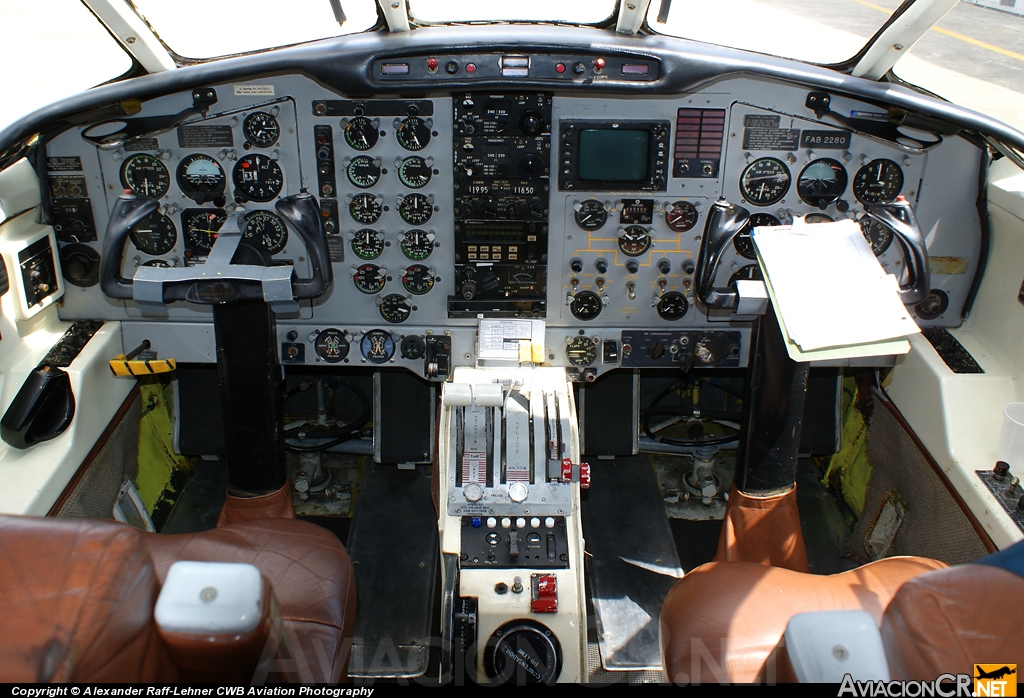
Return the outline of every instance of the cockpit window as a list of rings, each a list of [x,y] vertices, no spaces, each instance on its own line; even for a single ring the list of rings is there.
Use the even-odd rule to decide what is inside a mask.
[[[276,0],[215,1],[205,0],[130,0],[137,12],[146,20],[169,49],[183,59],[201,60],[258,51],[336,36],[365,31],[378,21],[375,0],[342,0],[341,5],[345,15],[345,23],[339,25],[329,0],[290,0],[286,3]]]
[[[648,15],[648,26],[655,32],[814,63],[829,65],[845,62],[857,54],[901,4],[901,0],[747,0],[672,0],[669,13],[663,7],[669,0],[653,0]]]
[[[975,0],[975,2],[960,2],[917,42],[907,55],[893,67],[896,76],[953,102],[987,114],[1024,131],[1024,2],[998,2],[994,0]]]
[[[476,0],[409,0],[410,16],[419,23],[436,23],[502,21],[569,22],[576,24],[597,24],[603,22],[613,15],[617,4],[612,0],[516,0],[508,2],[480,2]]]
[[[20,117],[50,103],[120,76],[132,68],[132,60],[103,26],[79,0],[49,0],[45,3],[0,2],[0,26],[3,30],[3,39],[0,43],[0,66],[4,67],[2,71],[3,108],[0,112],[0,130]]]

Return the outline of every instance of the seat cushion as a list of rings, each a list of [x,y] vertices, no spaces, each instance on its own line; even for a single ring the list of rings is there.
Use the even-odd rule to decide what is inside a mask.
[[[943,563],[925,558],[899,557],[881,560],[847,572],[829,576],[820,576],[748,562],[712,562],[693,570],[675,585],[664,602],[661,615],[661,640],[663,661],[668,680],[675,683],[777,681],[785,678],[778,670],[773,652],[780,643],[789,619],[796,613],[823,610],[861,609],[867,611],[879,622],[892,597],[907,580],[927,572],[946,567]]]
[[[1024,595],[1024,578],[1004,569],[983,564],[971,564],[946,569],[909,580],[897,593],[884,614],[881,630],[893,679],[931,680],[941,673],[973,674],[975,663],[1015,664],[1024,669],[1024,614],[1019,606]],[[1019,676],[1009,676],[1009,680],[1019,681]]]
[[[0,617],[5,632],[0,640],[0,683],[63,681],[84,683],[103,682],[168,682],[178,677],[152,622],[152,610],[160,590],[154,568],[136,530],[116,522],[10,516],[0,516]]]
[[[345,678],[355,611],[355,584],[353,567],[346,551],[333,533],[310,523],[291,519],[276,519],[234,523],[201,533],[176,535],[146,534],[142,539],[151,554],[156,572],[162,583],[172,563],[180,560],[237,562],[254,564],[270,582],[279,607],[289,645],[297,649],[291,669],[304,682],[336,682]]]

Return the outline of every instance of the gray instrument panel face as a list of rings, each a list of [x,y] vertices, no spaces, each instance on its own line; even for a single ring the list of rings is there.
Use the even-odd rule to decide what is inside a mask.
[[[575,337],[618,342],[624,330],[676,331],[707,330],[741,332],[740,366],[748,363],[750,323],[721,312],[709,314],[694,302],[690,266],[696,262],[708,210],[720,195],[756,214],[769,214],[784,223],[805,214],[860,218],[864,205],[853,193],[855,179],[863,166],[884,158],[899,167],[903,180],[900,192],[914,205],[932,256],[932,286],[948,295],[949,309],[921,325],[956,326],[975,271],[979,246],[979,222],[975,204],[980,151],[964,140],[952,137],[924,152],[855,133],[847,138],[836,124],[817,121],[804,104],[806,89],[754,79],[732,79],[678,98],[587,97],[584,90],[554,91],[552,104],[550,198],[547,262],[547,351],[550,364],[569,366],[566,348]],[[319,330],[341,329],[352,347],[338,366],[373,365],[379,361],[360,352],[361,338],[377,328],[391,333],[396,350],[381,365],[402,366],[422,375],[424,359],[404,359],[399,348],[404,337],[449,334],[454,365],[475,361],[475,318],[448,319],[447,298],[455,292],[452,97],[446,93],[392,102],[430,102],[430,143],[416,152],[403,147],[395,136],[401,114],[378,115],[378,142],[359,151],[345,141],[344,126],[351,117],[316,114],[317,101],[351,102],[353,108],[376,100],[347,100],[298,75],[213,86],[219,99],[202,123],[224,139],[229,131],[234,145],[180,145],[177,130],[155,135],[142,151],[160,158],[169,173],[169,188],[159,202],[177,226],[177,241],[171,252],[155,258],[127,242],[122,269],[130,277],[136,265],[157,258],[180,265],[187,259],[181,210],[217,208],[211,201],[198,206],[182,194],[175,175],[181,161],[197,152],[214,158],[226,172],[228,209],[273,211],[274,202],[233,201],[232,171],[243,156],[258,153],[276,159],[284,176],[283,197],[304,188],[321,196],[315,127],[330,126],[336,187],[337,227],[333,232],[334,286],[325,296],[302,306],[298,315],[277,317],[280,342],[303,350],[281,358],[287,363],[323,364],[314,347]],[[559,187],[559,133],[562,122],[668,122],[670,166],[683,167],[671,158],[689,134],[679,130],[694,110],[721,112],[723,132],[716,166],[692,176],[668,176],[664,191],[587,191],[585,183],[566,192]],[[159,355],[183,361],[215,361],[209,309],[177,302],[162,317],[143,317],[134,304],[109,301],[97,286],[69,286],[61,318],[122,320],[126,347],[149,337]],[[50,171],[50,177],[80,177],[86,186],[99,239],[75,241],[70,232],[60,246],[76,243],[100,251],[109,211],[122,190],[121,167],[133,150],[100,150],[83,140],[77,127],[48,144],[48,157],[55,163],[79,160],[80,171]],[[805,167],[825,158],[843,167],[848,181],[837,201],[820,207],[801,200],[796,184]],[[741,189],[741,178],[751,164],[768,157],[784,165],[791,180],[779,199],[757,206]],[[273,112],[281,130],[272,146],[245,148],[244,121],[253,112]],[[413,193],[430,199],[431,219],[422,225],[408,225],[398,213],[402,200]],[[365,155],[382,169],[378,181],[365,189],[349,181],[347,165]],[[429,183],[412,189],[398,177],[403,159],[423,157],[431,169]],[[189,93],[146,101],[140,116],[173,114],[192,105]],[[433,247],[425,260],[411,259],[402,251],[401,236],[414,228],[429,234]],[[381,206],[380,219],[367,225],[354,220],[348,211],[354,196],[371,194]],[[304,248],[293,230],[273,261],[295,263],[301,276],[308,273]],[[574,293],[593,292],[603,301],[596,317],[582,321],[571,312]],[[351,243],[359,230],[373,229],[383,245],[374,259],[360,259]],[[412,265],[424,265],[435,282],[427,292],[411,293],[403,284],[402,277]],[[716,283],[721,285],[753,263],[734,248],[724,258]],[[406,321],[393,325],[382,316],[381,301],[398,293],[411,311]],[[658,314],[658,298],[670,293],[686,298],[687,309],[670,321]],[[369,294],[354,283],[361,266],[376,265],[384,287]],[[649,237],[649,249],[620,245],[620,237],[629,225],[639,225]],[[599,205],[608,220],[589,230],[577,224],[577,211]],[[623,222],[623,209],[639,200],[652,212],[650,223]],[[905,263],[896,243],[879,255],[884,267],[897,274]],[[591,368],[595,374],[621,366],[621,351],[605,361],[600,343]],[[832,108],[839,113],[875,108],[834,96]],[[680,211],[696,215],[695,220],[677,221]],[[703,167],[695,159],[684,166]]]

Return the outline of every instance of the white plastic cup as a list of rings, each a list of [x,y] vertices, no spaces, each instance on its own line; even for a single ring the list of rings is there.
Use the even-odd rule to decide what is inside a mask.
[[[997,461],[1005,461],[1014,470],[1018,472],[1024,472],[1024,402],[1012,402],[1006,404],[1003,409],[1003,421],[999,444],[997,451]]]

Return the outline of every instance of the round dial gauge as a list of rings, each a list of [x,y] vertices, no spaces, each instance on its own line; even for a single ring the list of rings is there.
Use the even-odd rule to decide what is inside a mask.
[[[695,207],[692,203],[685,201],[677,201],[670,205],[666,211],[665,221],[670,229],[676,232],[685,232],[691,229],[696,225],[699,215]]]
[[[859,169],[854,178],[853,189],[854,194],[859,201],[866,204],[888,202],[894,201],[902,190],[904,178],[901,167],[896,163],[887,159],[877,159],[870,162]]]
[[[380,161],[364,155],[353,158],[349,163],[346,169],[346,173],[349,180],[353,185],[359,188],[371,188],[377,184],[381,175]]]
[[[427,258],[432,252],[434,245],[433,243],[434,235],[418,229],[412,229],[400,236],[400,244],[402,251],[408,259],[417,260],[422,260]]]
[[[275,198],[281,191],[283,187],[283,173],[277,161],[265,155],[257,154],[243,156],[234,167],[233,178],[237,189],[244,198],[255,201],[268,202]]]
[[[351,244],[353,252],[360,258],[369,260],[377,258],[382,254],[384,247],[384,239],[378,232],[368,228],[364,228],[356,232]]]
[[[187,209],[181,213],[181,218],[186,242],[191,249],[204,255],[209,253],[216,240],[218,232],[225,222],[227,217],[224,209]]]
[[[354,271],[353,278],[354,283],[357,289],[366,294],[374,294],[379,292],[384,288],[386,281],[386,272],[382,267],[372,264],[366,264],[360,266]]]
[[[390,294],[378,299],[378,307],[381,317],[390,323],[397,324],[405,321],[411,314],[412,310],[405,297],[400,294]]]
[[[360,343],[360,349],[363,356],[366,360],[372,363],[385,363],[393,357],[395,350],[394,341],[389,332],[379,329],[375,329],[367,332],[363,337]]]
[[[243,133],[248,142],[257,147],[269,147],[276,143],[280,135],[280,126],[276,118],[271,114],[264,112],[253,112],[246,116],[243,122]]]
[[[652,241],[648,231],[642,227],[637,225],[628,226],[620,232],[618,239],[618,245],[621,251],[626,255],[632,257],[637,257],[647,252],[651,245]]]
[[[204,154],[198,153],[186,156],[180,163],[176,173],[177,183],[183,194],[200,204],[215,200],[223,194],[226,181],[225,174],[220,164],[213,158]]]
[[[369,193],[356,195],[352,200],[349,206],[349,211],[352,218],[358,222],[367,225],[371,224],[379,220],[382,213],[382,207],[381,200],[374,195]]]
[[[603,203],[594,199],[589,199],[579,203],[579,209],[574,212],[574,220],[578,227],[585,230],[596,230],[602,227],[607,221],[608,215]]]
[[[328,363],[337,363],[342,361],[347,357],[350,347],[349,343],[345,335],[341,330],[334,328],[329,328],[321,331],[317,336],[314,344],[315,352],[320,359]]]
[[[142,220],[133,227],[130,233],[131,240],[140,251],[153,256],[165,255],[173,249],[177,241],[177,230],[172,220],[160,213],[153,213]]]
[[[403,159],[399,164],[397,169],[399,178],[403,185],[407,187],[416,189],[424,187],[430,182],[432,174],[431,168],[423,157],[415,156],[411,156]]]
[[[566,358],[571,365],[576,367],[583,368],[591,365],[597,359],[597,348],[593,340],[584,336],[573,337],[567,344],[566,349]]]
[[[173,265],[164,260],[160,259],[152,259],[154,260],[149,260],[143,263],[142,266],[158,268],[172,268]]]
[[[768,157],[755,160],[743,171],[740,181],[740,188],[742,196],[750,203],[759,206],[765,206],[773,204],[781,200],[787,192],[790,184],[791,178],[789,170],[783,162],[775,158]]]
[[[426,266],[417,264],[408,267],[402,277],[402,281],[403,285],[408,292],[415,295],[423,295],[430,291],[433,287],[435,280],[433,275]]]
[[[269,211],[258,210],[246,215],[241,221],[244,226],[242,236],[244,240],[264,250],[271,255],[276,254],[283,250],[287,242],[288,235],[285,223],[277,214]]]
[[[409,117],[401,122],[396,131],[396,137],[400,145],[407,150],[413,151],[417,151],[421,150],[428,145],[431,137],[431,133],[430,129],[424,120],[417,117]]]
[[[154,156],[146,153],[138,153],[126,159],[122,165],[120,178],[122,185],[136,195],[157,198],[161,198],[167,193],[170,182],[169,172],[161,160]]]
[[[807,224],[812,224],[832,222],[835,220],[826,214],[816,213],[811,213],[804,216],[804,222]]]
[[[689,305],[687,300],[683,294],[675,291],[671,291],[662,295],[656,306],[656,310],[658,314],[662,319],[672,321],[682,318],[687,312]]]
[[[893,239],[893,231],[889,228],[881,223],[867,217],[863,217],[859,222],[864,236],[869,243],[873,252],[876,257],[882,255],[889,247]]]
[[[848,177],[844,166],[834,159],[822,158],[811,162],[803,169],[798,177],[797,190],[800,197],[804,202],[822,209],[838,200],[845,192],[848,181]]]
[[[432,207],[427,197],[421,194],[411,194],[402,198],[399,208],[399,212],[403,220],[410,225],[424,225],[431,217],[433,212]]]
[[[728,286],[733,286],[737,280],[763,280],[763,275],[758,264],[750,264],[742,267],[735,272],[730,278],[728,282]]]
[[[756,260],[756,255],[751,237],[751,233],[754,228],[766,226],[777,226],[781,224],[779,220],[770,214],[764,213],[755,213],[750,216],[747,223],[741,231],[734,237],[733,242],[734,249],[744,258],[752,260]]]
[[[365,151],[370,149],[377,143],[379,136],[378,127],[378,123],[362,116],[358,116],[348,121],[344,128],[344,136],[347,144],[354,149],[360,151]]]
[[[599,315],[603,307],[602,299],[594,292],[585,290],[576,294],[570,305],[570,310],[576,319],[587,321],[594,319]]]

